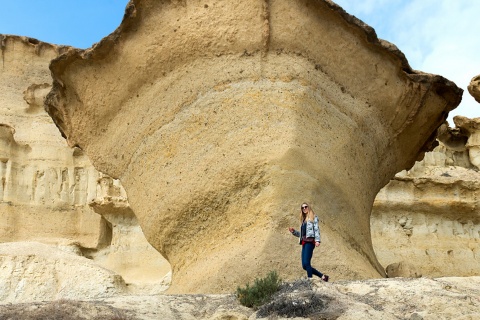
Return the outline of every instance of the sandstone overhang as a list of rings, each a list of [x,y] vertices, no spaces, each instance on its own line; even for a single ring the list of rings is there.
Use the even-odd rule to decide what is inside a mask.
[[[392,44],[377,38],[375,31],[330,1],[245,0],[239,1],[172,1],[136,0],[129,3],[122,23],[117,30],[90,49],[69,51],[52,62],[53,88],[46,100],[46,109],[71,146],[78,146],[86,152],[98,170],[121,180],[133,209],[150,243],[169,259],[173,269],[172,292],[225,292],[271,269],[277,269],[287,278],[299,275],[298,249],[285,228],[295,223],[299,204],[305,200],[311,203],[322,221],[323,244],[316,258],[322,269],[338,278],[369,278],[385,275],[375,256],[370,237],[369,217],[375,195],[399,171],[410,167],[435,145],[435,131],[461,101],[462,90],[445,78],[412,70],[402,53]]]

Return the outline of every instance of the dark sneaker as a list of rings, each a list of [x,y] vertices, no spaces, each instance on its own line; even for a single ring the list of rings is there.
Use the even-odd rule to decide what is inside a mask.
[[[328,282],[329,280],[329,276],[327,275],[323,275],[322,278],[323,281]]]

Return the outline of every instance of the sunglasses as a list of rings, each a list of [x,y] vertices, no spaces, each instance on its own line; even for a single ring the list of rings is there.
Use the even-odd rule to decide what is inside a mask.
[[[304,209],[309,207],[308,206],[303,206],[300,208]]]

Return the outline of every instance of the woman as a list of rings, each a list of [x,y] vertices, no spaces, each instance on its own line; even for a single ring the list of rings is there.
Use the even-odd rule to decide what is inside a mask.
[[[301,206],[301,211],[300,218],[301,226],[300,231],[293,229],[295,228],[289,227],[288,229],[293,235],[300,238],[299,242],[302,246],[302,268],[307,271],[307,276],[310,280],[313,274],[319,277],[324,281],[328,282],[329,276],[323,274],[311,266],[311,261],[314,248],[319,246],[321,241],[318,220],[318,218],[307,203],[303,203]]]

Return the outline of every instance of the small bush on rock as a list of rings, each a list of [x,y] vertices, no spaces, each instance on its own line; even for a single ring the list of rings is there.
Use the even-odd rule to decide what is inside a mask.
[[[277,271],[271,271],[266,277],[260,279],[256,278],[252,287],[248,282],[244,288],[238,287],[236,293],[237,297],[242,305],[250,308],[255,307],[255,308],[262,305],[270,300],[273,294],[279,290],[281,284],[281,280],[276,272]]]
[[[327,320],[336,319],[342,315],[345,311],[346,307],[331,297],[320,292],[315,287],[310,280],[300,279],[293,282],[282,284],[278,292],[274,294],[271,300],[257,309],[257,318],[270,318],[274,319],[278,317],[287,318],[292,318],[299,317],[303,318]]]
[[[323,313],[327,307],[328,298],[314,293],[315,292],[304,292],[289,296],[290,295],[283,295],[259,307],[256,317],[263,318],[273,315],[290,318],[297,317],[309,317],[313,315],[318,315]],[[331,319],[322,317],[321,319]]]

